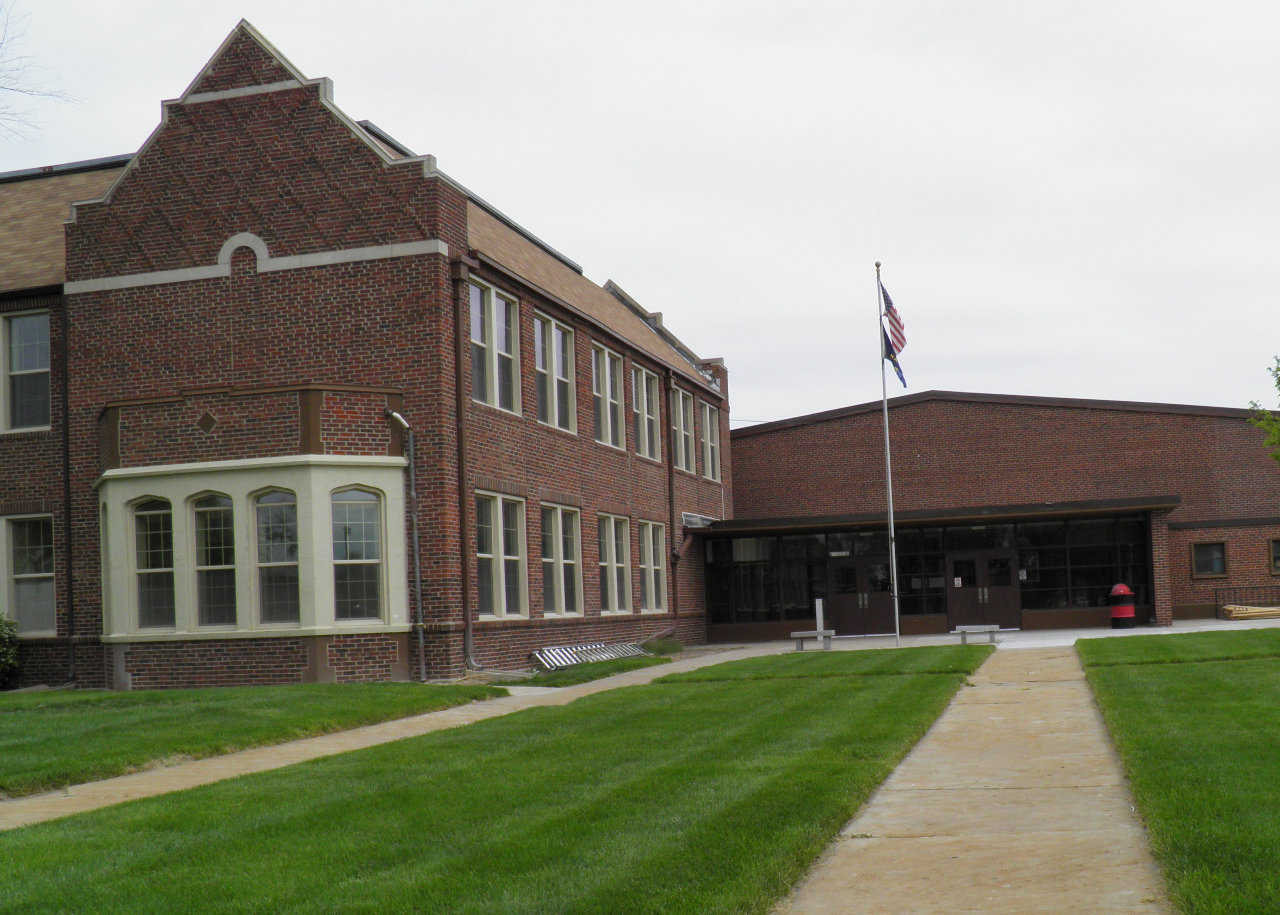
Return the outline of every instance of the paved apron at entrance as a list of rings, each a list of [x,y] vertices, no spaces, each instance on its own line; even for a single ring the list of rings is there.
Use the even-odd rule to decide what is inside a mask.
[[[321,736],[266,746],[78,785],[45,794],[0,801],[0,831],[41,822],[141,798],[182,790],[247,774],[266,771],[323,757],[464,725],[533,707],[563,705],[590,694],[626,686],[647,683],[658,677],[733,660],[783,652],[791,644],[767,643],[724,651],[708,652],[570,687],[548,688],[509,686],[511,696],[479,702]]]
[[[1148,850],[1146,833],[1134,814],[1121,769],[1073,647],[994,652],[929,731],[819,859],[777,912],[1002,912],[1061,911],[1168,912],[1161,876]]]

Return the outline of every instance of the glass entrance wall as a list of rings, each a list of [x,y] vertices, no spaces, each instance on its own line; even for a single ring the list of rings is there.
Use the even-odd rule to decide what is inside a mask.
[[[1119,516],[904,528],[897,530],[900,601],[903,616],[947,613],[946,562],[948,552],[1006,550],[1017,562],[1001,572],[1019,586],[1021,607],[1027,610],[1105,607],[1111,586],[1121,581],[1133,588],[1138,606],[1148,606],[1152,601],[1148,518],[1144,513]],[[815,598],[857,590],[856,567],[869,576],[879,560],[888,564],[888,536],[884,528],[781,536],[709,537],[705,543],[707,604],[711,624],[766,622],[812,618]]]

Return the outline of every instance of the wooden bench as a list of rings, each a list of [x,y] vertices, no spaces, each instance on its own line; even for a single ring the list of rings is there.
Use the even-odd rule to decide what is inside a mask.
[[[960,633],[963,644],[967,644],[969,635],[988,634],[990,644],[996,644],[996,635],[999,630],[999,625],[987,624],[989,625],[962,625],[955,628],[954,633]]]
[[[834,635],[834,630],[826,629],[821,630],[794,632],[790,633],[790,638],[794,639],[796,643],[796,651],[804,651],[803,646],[806,639],[822,640],[823,650],[830,650],[832,639]]]

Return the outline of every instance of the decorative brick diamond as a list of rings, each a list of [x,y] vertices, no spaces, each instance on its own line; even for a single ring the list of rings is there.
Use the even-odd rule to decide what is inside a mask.
[[[217,421],[210,413],[206,412],[197,421],[198,426],[204,433],[209,433],[217,425]]]

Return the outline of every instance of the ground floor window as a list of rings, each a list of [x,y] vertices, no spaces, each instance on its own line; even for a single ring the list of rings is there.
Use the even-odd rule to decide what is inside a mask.
[[[631,611],[629,518],[610,515],[599,515],[598,520],[598,552],[600,608],[603,613],[614,612],[623,613]]]
[[[580,516],[577,510],[563,506],[543,504],[541,511],[541,520],[543,613],[553,615],[564,614],[569,615],[580,614],[582,610],[580,574],[581,563],[580,550]]]
[[[475,499],[476,521],[477,592],[477,609],[480,614],[496,616],[526,616],[525,591],[524,500],[479,492]]]
[[[638,524],[641,592],[641,610],[654,612],[666,610],[665,535],[665,525],[641,520]]]
[[[1280,539],[1274,539],[1270,541],[1270,570],[1273,575],[1280,575]]]
[[[1200,543],[1192,545],[1192,572],[1194,577],[1221,577],[1226,575],[1227,567],[1226,546],[1224,542],[1215,542],[1211,543]]]
[[[902,527],[896,530],[899,602],[902,615],[948,614],[959,593],[982,587],[984,602],[993,589],[1016,589],[1016,610],[1105,608],[1111,586],[1121,581],[1133,588],[1139,605],[1150,605],[1150,545],[1146,515],[1033,520],[1008,523]],[[887,529],[882,528],[773,536],[710,538],[705,543],[707,604],[711,623],[765,622],[813,618],[816,598],[849,606],[854,613],[871,614],[893,598]]]
[[[304,455],[160,467],[119,468],[106,471],[99,486],[104,638],[109,641],[219,637],[252,631],[361,632],[408,624],[403,457]]]
[[[7,540],[7,549],[2,549],[8,567],[7,582],[8,597],[4,602],[6,614],[14,619],[21,635],[53,634],[55,630],[54,550],[52,517],[9,518],[0,529],[0,549],[4,546],[3,540]]]

